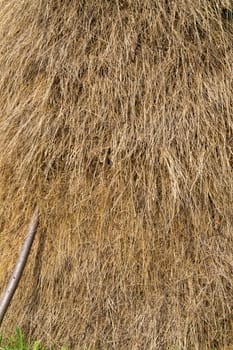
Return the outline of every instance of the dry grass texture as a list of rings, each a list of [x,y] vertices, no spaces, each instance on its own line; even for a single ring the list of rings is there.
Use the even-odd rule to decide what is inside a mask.
[[[232,69],[233,23],[221,19],[221,2],[202,0],[111,0],[0,0],[0,241],[0,289],[6,284],[25,234],[28,221],[35,205],[40,207],[40,228],[28,266],[3,326],[15,328],[16,322],[32,335],[43,338],[48,342],[64,343],[75,349],[85,344],[94,349],[139,350],[208,349],[212,346],[229,346],[232,339],[233,277],[233,185],[232,180],[233,158]]]

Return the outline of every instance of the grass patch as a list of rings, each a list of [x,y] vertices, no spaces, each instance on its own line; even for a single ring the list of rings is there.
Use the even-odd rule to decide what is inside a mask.
[[[15,332],[13,335],[9,336],[4,336],[4,334],[0,334],[0,350],[54,350],[54,347],[44,347],[40,340],[39,342],[38,340],[33,342],[29,341],[26,341],[24,336],[20,328],[17,327]],[[64,346],[63,348],[62,346],[61,350],[65,350]]]

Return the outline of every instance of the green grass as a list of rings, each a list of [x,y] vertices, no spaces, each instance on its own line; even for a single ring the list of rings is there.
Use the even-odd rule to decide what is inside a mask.
[[[3,333],[1,334],[0,335],[0,350],[56,350],[54,346],[48,347],[43,346],[40,341],[28,342],[25,341],[24,336],[20,328],[17,327],[15,333],[15,334],[6,337]],[[173,347],[175,348],[171,348],[171,350],[179,350],[179,347]],[[67,350],[64,346],[59,350]],[[212,348],[209,350],[217,350],[216,348]],[[87,348],[83,349],[84,350]]]
[[[26,342],[24,338],[23,334],[20,328],[16,328],[16,332],[12,335],[7,337],[2,334],[0,336],[0,350],[54,350],[54,347],[46,347],[42,345],[40,341],[29,342],[31,341]],[[62,346],[61,350],[66,350]]]

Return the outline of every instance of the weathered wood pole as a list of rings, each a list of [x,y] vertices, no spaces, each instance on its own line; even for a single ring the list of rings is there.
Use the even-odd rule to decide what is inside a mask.
[[[39,219],[38,211],[36,210],[33,215],[29,224],[28,233],[24,242],[17,262],[14,270],[5,291],[2,296],[0,303],[0,327],[4,317],[16,290],[20,280],[29,255],[34,238],[38,227]]]

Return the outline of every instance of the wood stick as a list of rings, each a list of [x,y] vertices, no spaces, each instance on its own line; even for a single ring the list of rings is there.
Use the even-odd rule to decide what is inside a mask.
[[[19,283],[23,273],[31,248],[37,229],[39,221],[38,211],[36,210],[33,215],[29,224],[28,233],[24,242],[17,262],[14,270],[5,291],[0,301],[0,327],[4,317],[6,313],[12,299]]]

